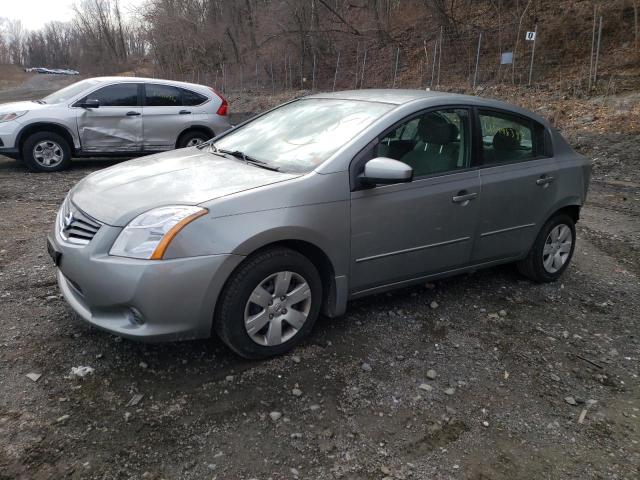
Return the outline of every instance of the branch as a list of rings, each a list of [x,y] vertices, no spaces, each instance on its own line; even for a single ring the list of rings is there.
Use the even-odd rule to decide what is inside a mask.
[[[327,4],[325,0],[318,0],[321,4],[335,16],[345,25],[351,30],[353,34],[360,36],[362,36],[362,34],[354,27],[348,22],[337,12],[331,7]]]

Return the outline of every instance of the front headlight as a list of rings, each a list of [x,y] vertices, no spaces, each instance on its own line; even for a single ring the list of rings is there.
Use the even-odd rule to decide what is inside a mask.
[[[0,123],[4,122],[8,122],[20,117],[27,113],[29,111],[20,111],[16,112],[12,112],[3,114],[0,114]]]
[[[206,209],[194,206],[168,206],[154,209],[140,215],[130,222],[118,236],[109,253],[111,255],[133,258],[158,260],[163,258],[165,252],[172,239],[176,236],[181,229],[194,220],[208,213]]]

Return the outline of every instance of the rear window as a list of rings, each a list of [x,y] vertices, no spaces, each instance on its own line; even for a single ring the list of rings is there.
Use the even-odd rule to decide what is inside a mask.
[[[147,106],[182,106],[182,98],[181,89],[169,85],[153,84],[146,84],[145,89],[146,89],[145,104]]]
[[[201,104],[207,101],[208,99],[207,97],[201,94],[185,89],[180,89],[182,94],[183,106],[196,106]]]

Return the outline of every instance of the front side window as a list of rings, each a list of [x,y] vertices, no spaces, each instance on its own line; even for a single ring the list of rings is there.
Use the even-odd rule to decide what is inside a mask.
[[[391,158],[404,162],[413,168],[414,178],[468,168],[470,160],[470,132],[468,111],[464,109],[444,109],[426,113],[414,118],[407,122],[400,125],[380,140],[375,156]]]
[[[145,106],[181,106],[182,104],[181,93],[179,88],[167,85],[155,84],[147,84],[145,88],[146,90],[146,99]]]
[[[87,79],[70,85],[57,91],[41,99],[48,104],[57,104],[66,102],[71,100],[77,96],[83,94],[81,93],[99,84],[99,81],[92,79]]]
[[[285,171],[305,173],[313,170],[373,122],[392,109],[394,105],[385,103],[353,100],[311,98],[298,100],[284,105],[227,134],[214,143],[217,148],[229,151],[241,151],[249,156]]]
[[[138,106],[138,85],[133,83],[122,83],[104,87],[86,96],[86,100],[98,100],[101,107],[133,107]]]
[[[542,153],[543,145],[541,129],[536,129],[533,122],[523,118],[499,112],[480,111],[479,115],[482,134],[482,148],[483,164],[512,163],[532,159]]]

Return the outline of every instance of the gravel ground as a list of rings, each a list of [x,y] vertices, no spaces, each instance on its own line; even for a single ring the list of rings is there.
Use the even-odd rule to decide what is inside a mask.
[[[18,162],[0,157],[0,203],[3,213],[0,257],[0,479],[88,478],[93,479],[382,479],[634,479],[640,477],[640,281],[640,192],[637,174],[640,135],[610,135],[582,130],[572,140],[579,150],[597,157],[590,197],[578,227],[578,244],[572,265],[558,284],[536,285],[524,280],[509,265],[352,302],[344,318],[320,320],[310,338],[291,354],[268,361],[250,362],[237,358],[216,340],[149,345],[130,342],[93,329],[75,318],[60,297],[43,241],[66,190],[87,174],[114,162],[77,160],[72,171],[48,175],[28,174]],[[88,366],[94,370],[83,378],[71,374],[72,367]]]

